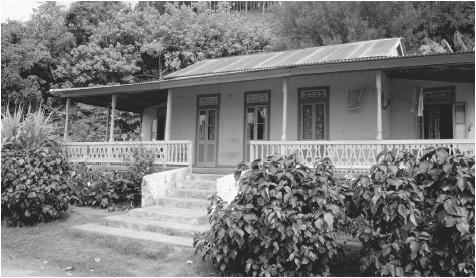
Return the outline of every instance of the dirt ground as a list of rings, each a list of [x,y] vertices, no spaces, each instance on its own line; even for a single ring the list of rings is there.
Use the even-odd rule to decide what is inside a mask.
[[[211,265],[202,261],[200,255],[194,255],[192,248],[177,247],[142,241],[137,241],[93,234],[85,234],[71,230],[70,227],[81,224],[99,221],[100,217],[124,212],[109,212],[105,210],[88,208],[70,207],[65,218],[51,223],[41,224],[31,227],[6,227],[2,221],[1,234],[1,276],[216,276],[215,271]]]

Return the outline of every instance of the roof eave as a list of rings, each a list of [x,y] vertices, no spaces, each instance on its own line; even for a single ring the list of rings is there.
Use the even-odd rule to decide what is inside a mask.
[[[474,64],[475,55],[472,51],[471,53],[466,53],[443,55],[413,56],[393,57],[379,59],[356,61],[346,61],[294,66],[288,66],[270,69],[262,69],[239,72],[234,72],[222,74],[215,74],[204,76],[194,76],[142,83],[130,84],[115,86],[108,86],[87,88],[77,88],[54,90],[49,91],[61,97],[75,97],[123,93],[140,93],[145,91],[169,89],[192,86],[243,81],[271,78],[276,78],[297,75],[320,74],[325,73],[370,70],[379,70],[437,65],[462,64]]]

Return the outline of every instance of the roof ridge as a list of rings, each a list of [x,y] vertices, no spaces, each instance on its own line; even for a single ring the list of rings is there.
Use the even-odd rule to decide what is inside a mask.
[[[390,40],[399,40],[400,42],[404,41],[402,37],[393,37],[391,38],[386,38],[370,40],[359,41],[337,44],[332,44],[303,48],[263,52],[264,51],[249,54],[245,54],[232,56],[221,57],[206,59],[201,60],[189,66],[164,76],[164,79],[179,77],[182,73],[186,73],[188,67],[188,71],[193,71],[197,69],[195,68],[189,69],[196,65],[198,67],[206,62],[210,63],[215,62],[227,60],[236,60],[268,54],[269,55],[274,55],[276,56],[288,52],[298,51],[315,50],[319,49],[332,47],[336,48],[344,46],[356,45],[360,44],[380,42]]]
[[[231,56],[218,57],[214,58],[204,59],[197,62],[218,60],[223,59],[235,58],[237,57],[250,56],[264,54],[273,53],[277,53],[290,51],[305,50],[316,48],[345,45],[350,45],[354,44],[370,42],[387,40],[394,39],[398,39],[403,40],[403,38],[401,37],[393,37],[391,38],[386,38],[369,40],[359,41],[350,42],[337,44],[338,43],[324,45],[307,47],[303,48],[299,48],[282,50],[270,51],[262,51],[254,53],[248,54],[243,54]]]

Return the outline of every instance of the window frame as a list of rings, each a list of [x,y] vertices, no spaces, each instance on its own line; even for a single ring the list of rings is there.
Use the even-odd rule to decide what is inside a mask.
[[[270,141],[271,117],[271,90],[263,90],[261,91],[248,91],[244,93],[244,97],[243,102],[244,103],[243,110],[244,111],[243,116],[243,159],[245,160],[247,159],[248,141],[247,136],[248,130],[247,124],[248,108],[255,107],[261,107],[265,106],[267,108],[266,129],[265,133],[267,139],[258,141]],[[249,103],[246,101],[248,96],[255,94],[267,94],[267,102],[263,102]]]
[[[318,141],[322,139],[303,139],[303,131],[302,124],[303,126],[302,111],[302,106],[306,104],[311,104],[314,108],[314,105],[318,103],[324,103],[321,101],[303,101],[302,96],[303,92],[313,90],[324,90],[326,93],[325,105],[324,124],[325,125],[324,129],[325,135],[323,140],[329,140],[329,114],[330,92],[330,86],[321,86],[317,87],[308,87],[298,88],[298,126],[297,130],[298,134],[297,135],[298,141]],[[313,129],[313,135],[315,132]],[[312,115],[314,116],[314,111]]]

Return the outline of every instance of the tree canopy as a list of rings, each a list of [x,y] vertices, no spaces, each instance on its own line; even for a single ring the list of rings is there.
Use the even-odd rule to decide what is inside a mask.
[[[238,2],[192,2],[141,2],[133,8],[119,1],[97,2],[78,1],[73,3],[67,11],[50,2],[42,3],[28,22],[9,21],[2,24],[1,60],[2,74],[2,106],[33,103],[32,106],[58,104],[57,100],[48,95],[48,89],[130,83],[161,78],[165,75],[203,59],[246,54],[264,51],[280,50],[389,37],[403,37],[408,52],[448,51],[446,46],[440,46],[443,40],[456,52],[474,48],[474,2],[268,2],[265,9],[249,9],[249,13],[236,9]]]

